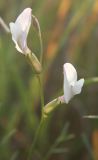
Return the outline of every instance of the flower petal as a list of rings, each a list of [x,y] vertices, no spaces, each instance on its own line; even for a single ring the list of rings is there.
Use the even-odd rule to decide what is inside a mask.
[[[18,28],[14,25],[16,24],[12,22],[8,25],[10,25],[11,35],[12,33],[12,39],[14,42],[16,46],[15,46],[18,51],[22,53],[23,53],[23,52],[19,46],[18,43],[19,30],[17,30]]]
[[[27,8],[17,17],[19,18],[17,18],[15,23],[10,23],[10,28],[12,35],[12,39],[14,42],[16,46],[16,49],[20,52],[24,54],[25,54],[29,51],[30,51],[28,47],[27,46],[27,36],[30,28],[31,22],[31,16],[32,18],[31,10],[32,12],[31,8]]]
[[[73,96],[73,92],[71,91],[71,87],[68,81],[65,70],[64,72],[64,95],[65,103],[68,103],[69,101]],[[64,67],[64,69],[65,69],[65,68]]]
[[[18,28],[21,28],[21,31],[26,32],[26,34],[28,34],[31,23],[32,13],[31,14],[32,10],[31,8],[27,8],[25,9],[24,9],[22,13],[17,17],[19,18],[17,18],[15,23]]]
[[[81,93],[82,88],[84,83],[84,79],[79,79],[81,80],[78,80],[72,88],[73,94],[75,95]]]
[[[64,66],[64,72],[66,75],[66,77],[69,83],[75,83],[77,80],[77,74],[76,70],[73,66],[73,65],[69,63],[65,63]]]

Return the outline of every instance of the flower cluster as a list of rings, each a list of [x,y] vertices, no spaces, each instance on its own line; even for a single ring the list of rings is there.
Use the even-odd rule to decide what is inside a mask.
[[[39,68],[36,67],[40,67],[40,64],[35,55],[33,56],[33,60],[32,62],[32,57],[30,56],[31,52],[27,45],[27,38],[29,30],[31,25],[32,17],[32,12],[31,8],[26,8],[18,17],[15,22],[16,23],[11,22],[10,25],[10,30],[12,35],[12,39],[14,42],[17,50],[21,53],[25,55],[29,55],[29,58],[31,58],[31,60],[36,71],[38,71]],[[69,63],[65,63],[63,67],[64,75],[64,102],[67,103],[68,103],[73,96],[77,94],[81,93],[82,88],[84,83],[84,79],[81,79],[77,81],[77,74],[76,70],[73,66],[73,65]]]

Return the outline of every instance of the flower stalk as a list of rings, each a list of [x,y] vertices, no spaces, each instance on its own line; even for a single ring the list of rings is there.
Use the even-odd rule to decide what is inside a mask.
[[[36,74],[40,74],[42,71],[42,67],[38,59],[35,55],[34,53],[28,53],[30,54],[26,54],[26,57],[27,59],[31,65]]]

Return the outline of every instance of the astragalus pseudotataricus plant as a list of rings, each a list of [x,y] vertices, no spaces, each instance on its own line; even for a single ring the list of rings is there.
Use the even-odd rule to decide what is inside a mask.
[[[48,117],[47,115],[53,111],[56,106],[59,106],[60,103],[68,103],[73,96],[77,94],[81,93],[82,88],[84,83],[84,79],[79,79],[81,80],[77,81],[77,72],[73,65],[69,63],[65,63],[63,66],[64,78],[64,86],[63,95],[57,98],[45,105],[44,104],[43,83],[42,85],[42,82],[43,78],[42,66],[42,44],[40,26],[38,20],[33,14],[32,16],[32,10],[31,8],[27,8],[23,10],[23,11],[18,17],[14,23],[12,22],[8,25],[10,25],[10,30],[12,35],[12,39],[15,44],[16,49],[22,54],[26,56],[30,61],[37,74],[37,77],[39,81],[40,87],[41,106],[41,121],[37,131],[32,145],[31,148],[28,159],[31,159],[32,156],[34,151],[34,147],[36,146],[36,142],[37,142],[41,127],[46,117]],[[31,24],[35,25],[36,28],[37,26],[37,30],[39,35],[41,50],[41,54],[40,63],[39,61],[35,55],[28,47],[27,42],[27,38]],[[34,23],[30,23],[33,21],[34,21]]]

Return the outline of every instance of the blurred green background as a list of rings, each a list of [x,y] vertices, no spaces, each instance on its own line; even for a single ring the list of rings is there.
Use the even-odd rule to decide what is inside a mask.
[[[69,62],[73,64],[77,70],[79,77],[89,78],[90,77],[98,77],[98,0],[87,0],[83,1],[79,0],[6,0],[0,0],[0,15],[6,23],[8,25],[12,21],[14,22],[19,14],[27,7],[32,7],[32,12],[38,19],[41,27],[44,53],[44,64],[45,68],[44,75],[44,86],[45,104],[59,95],[63,87],[63,65],[65,62]],[[0,160],[27,160],[28,154],[37,128],[40,120],[40,97],[38,80],[32,71],[24,56],[17,52],[11,39],[11,35],[6,33],[0,24]],[[37,146],[36,147],[37,152],[32,156],[32,160],[43,160],[50,153],[48,160],[98,160],[98,119],[86,119],[82,117],[85,115],[98,115],[98,84],[92,84],[84,87],[82,93],[74,97],[68,105],[65,104],[58,107],[47,120],[41,131]],[[40,54],[40,46],[38,36],[32,26],[28,38],[28,45],[36,54],[39,59]],[[63,139],[60,143],[58,139],[63,135]],[[54,145],[58,142],[57,146]]]

